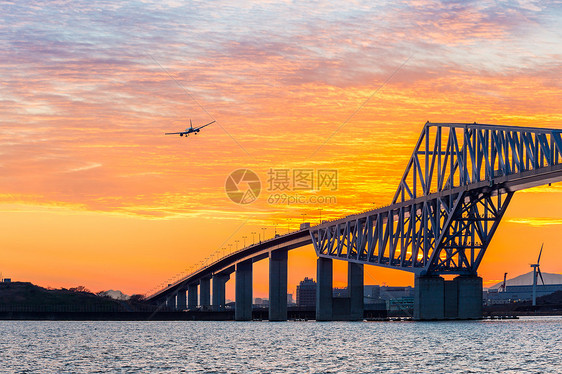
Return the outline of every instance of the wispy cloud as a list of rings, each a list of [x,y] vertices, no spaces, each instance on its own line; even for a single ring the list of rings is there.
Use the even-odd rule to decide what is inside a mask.
[[[86,165],[73,168],[70,169],[65,172],[71,173],[85,171],[97,168],[102,166],[102,164],[100,163],[91,163]]]
[[[506,221],[509,223],[528,225],[534,227],[557,226],[562,224],[562,219],[551,218],[529,217],[527,218],[511,218]]]

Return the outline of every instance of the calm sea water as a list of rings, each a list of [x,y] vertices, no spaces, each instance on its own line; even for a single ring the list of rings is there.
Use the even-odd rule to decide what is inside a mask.
[[[5,373],[206,373],[375,373],[379,372],[422,373],[444,372],[485,373],[499,372],[562,373],[562,317],[530,317],[517,320],[458,322],[332,322],[328,323],[302,322],[271,323],[265,322],[82,322],[0,321],[0,372]]]

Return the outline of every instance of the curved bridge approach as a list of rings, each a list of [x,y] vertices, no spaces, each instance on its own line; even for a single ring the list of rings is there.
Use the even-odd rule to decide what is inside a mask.
[[[232,273],[236,272],[236,300],[235,315],[237,320],[251,320],[252,302],[252,264],[269,257],[269,296],[270,303],[269,320],[287,320],[287,262],[289,250],[311,244],[311,237],[308,228],[272,238],[244,248],[226,256],[194,272],[148,297],[147,300],[166,305],[179,310],[200,308],[209,310],[220,311],[225,310],[225,285]],[[212,304],[211,301],[211,280],[212,282]]]

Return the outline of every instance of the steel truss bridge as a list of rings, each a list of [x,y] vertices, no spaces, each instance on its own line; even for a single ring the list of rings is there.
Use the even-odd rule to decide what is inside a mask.
[[[238,264],[257,261],[272,255],[276,251],[285,251],[312,243],[319,258],[344,260],[353,263],[374,265],[412,272],[419,276],[446,274],[475,275],[487,248],[515,192],[522,189],[562,181],[562,145],[561,130],[541,128],[452,123],[428,123],[423,128],[390,206],[350,216],[284,235],[244,248],[200,269],[150,296],[147,300],[160,300],[174,296],[182,289],[200,280],[234,272]]]
[[[409,271],[420,275],[445,274],[476,275],[478,267],[515,191],[562,180],[562,142],[560,130],[538,128],[451,123],[428,123],[423,128],[391,204],[385,207],[322,224],[311,229],[312,240],[318,256]]]

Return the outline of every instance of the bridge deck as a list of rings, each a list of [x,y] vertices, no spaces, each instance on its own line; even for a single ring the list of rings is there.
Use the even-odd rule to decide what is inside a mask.
[[[308,228],[307,228],[272,238],[253,245],[248,246],[230,254],[194,272],[171,284],[165,288],[147,297],[148,301],[154,300],[165,295],[172,294],[192,283],[194,283],[203,278],[210,278],[215,275],[220,274],[229,274],[233,272],[236,264],[244,261],[251,260],[255,262],[268,257],[270,252],[283,249],[289,250],[311,244],[312,242]]]

